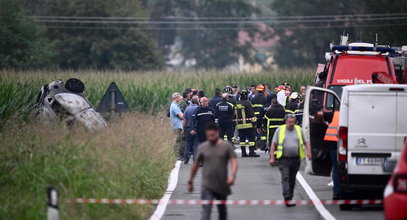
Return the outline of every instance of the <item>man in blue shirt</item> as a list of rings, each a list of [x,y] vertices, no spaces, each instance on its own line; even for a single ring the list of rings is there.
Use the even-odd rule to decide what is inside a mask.
[[[170,108],[170,114],[171,124],[174,132],[176,136],[176,143],[174,147],[174,154],[177,156],[178,160],[182,160],[184,153],[183,135],[182,134],[183,132],[182,127],[183,113],[182,113],[180,108],[179,108],[178,104],[182,97],[179,93],[173,93],[172,96],[173,101],[172,102]]]
[[[191,101],[191,105],[186,108],[184,114],[183,124],[183,128],[186,140],[184,152],[184,164],[188,164],[191,154],[193,155],[193,159],[195,162],[195,156],[197,151],[197,147],[199,143],[198,136],[195,134],[191,134],[194,125],[193,124],[193,116],[195,112],[198,107],[199,99],[195,96],[189,101]]]

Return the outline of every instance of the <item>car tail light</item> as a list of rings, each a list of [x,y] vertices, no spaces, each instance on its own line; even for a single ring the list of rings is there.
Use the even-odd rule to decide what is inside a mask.
[[[393,184],[394,188],[394,191],[398,193],[407,193],[407,175],[396,175],[394,178]]]
[[[338,160],[341,161],[346,161],[347,159],[348,139],[348,128],[346,127],[340,127],[339,132],[338,149]]]

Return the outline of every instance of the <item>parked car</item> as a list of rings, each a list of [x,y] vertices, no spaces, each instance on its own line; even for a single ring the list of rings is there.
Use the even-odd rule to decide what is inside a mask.
[[[404,149],[402,154],[395,168],[390,180],[387,185],[384,192],[384,202],[385,218],[389,220],[402,219],[407,219],[407,142],[405,142]]]

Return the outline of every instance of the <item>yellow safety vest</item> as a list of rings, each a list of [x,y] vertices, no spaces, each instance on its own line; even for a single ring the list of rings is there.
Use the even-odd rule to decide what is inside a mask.
[[[276,154],[276,158],[278,159],[282,157],[283,153],[283,145],[285,137],[286,131],[286,125],[282,125],[280,128],[277,146]],[[299,140],[299,144],[298,148],[299,152],[299,157],[300,159],[304,159],[305,158],[305,154],[304,147],[303,139],[300,126],[296,125],[295,124],[295,129],[297,133]]]

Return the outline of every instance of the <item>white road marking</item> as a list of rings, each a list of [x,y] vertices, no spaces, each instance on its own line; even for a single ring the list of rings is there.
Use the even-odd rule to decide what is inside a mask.
[[[171,196],[177,185],[178,181],[179,169],[180,169],[181,161],[176,161],[175,166],[172,170],[169,177],[167,190],[161,199],[162,203],[158,204],[155,211],[151,217],[150,216],[150,220],[160,220],[165,212],[169,199],[170,201]]]
[[[335,220],[335,218],[322,204],[320,200],[309,185],[303,177],[300,172],[298,172],[296,177],[304,189],[311,200],[312,200],[315,207],[322,217],[327,220]]]

